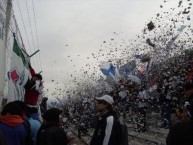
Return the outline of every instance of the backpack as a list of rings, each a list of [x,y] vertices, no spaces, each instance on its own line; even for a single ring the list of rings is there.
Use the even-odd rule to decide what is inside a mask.
[[[126,124],[122,123],[121,124],[119,120],[115,120],[115,124],[117,135],[118,144],[121,145],[128,145],[128,129]]]

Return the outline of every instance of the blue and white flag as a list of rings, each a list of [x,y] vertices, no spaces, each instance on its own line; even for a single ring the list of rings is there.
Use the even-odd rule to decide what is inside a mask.
[[[115,66],[112,66],[114,65],[110,62],[101,61],[100,64],[100,69],[102,73],[106,76],[111,76],[114,80],[115,81],[119,81],[120,77],[119,72]]]
[[[101,61],[100,64],[100,69],[103,74],[107,76],[111,75],[115,75],[115,68],[111,62],[109,62]]]

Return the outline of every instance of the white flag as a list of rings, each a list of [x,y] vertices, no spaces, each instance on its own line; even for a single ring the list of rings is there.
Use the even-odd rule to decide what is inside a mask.
[[[26,57],[22,52],[22,51],[18,45],[17,41],[16,40],[14,36],[13,52],[12,53],[11,67],[9,72],[8,73],[8,77],[9,81],[8,84],[8,92],[7,101],[10,102],[16,100],[22,100],[23,102],[24,96],[24,86],[29,78],[31,78],[30,71],[29,73],[28,66],[28,60],[27,62]]]

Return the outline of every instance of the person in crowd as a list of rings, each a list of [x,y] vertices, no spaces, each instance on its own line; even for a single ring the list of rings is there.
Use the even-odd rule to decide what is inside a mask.
[[[39,96],[42,92],[43,87],[42,78],[41,74],[36,74],[32,76],[31,80],[28,80],[24,87],[25,89],[25,91],[24,102],[28,105],[36,106],[37,105]]]
[[[20,107],[15,102],[11,102],[7,104],[6,104],[3,109],[1,113],[0,122],[0,130],[4,135],[6,141],[8,145],[32,145],[32,140],[30,132],[29,132],[27,127],[22,117],[22,111]]]
[[[158,92],[160,93],[159,96],[159,100],[161,111],[161,120],[162,122],[161,127],[167,129],[169,129],[171,125],[171,112],[172,108],[171,103],[171,99],[170,86],[168,82],[168,78],[166,78],[165,80],[164,78],[163,84],[158,86]]]
[[[120,132],[119,132],[117,124],[115,123],[118,118],[117,114],[113,110],[112,103],[113,105],[114,101],[112,97],[108,95],[103,95],[102,97],[96,98],[97,102],[97,111],[100,112],[100,115],[98,115],[98,118],[96,127],[94,131],[94,133],[90,142],[90,145],[118,145],[119,143],[119,139],[118,139]]]
[[[24,122],[25,120],[28,125],[29,123],[27,119],[27,116],[26,116],[28,112],[28,108],[32,108],[34,110],[33,113],[30,114],[31,118],[32,118],[40,122],[42,122],[39,115],[38,110],[38,108],[36,107],[30,106],[32,105],[27,105],[22,101],[17,100],[13,102],[18,104],[17,105],[21,108],[22,112],[22,117],[24,120]]]
[[[141,86],[138,96],[138,108],[139,114],[138,125],[137,123],[138,127],[138,132],[145,132],[147,128],[146,123],[146,112],[149,104],[148,103],[148,99],[150,99],[149,93]]]
[[[38,113],[33,113],[31,116],[32,118],[37,119],[41,122],[42,122],[40,107],[38,103],[39,96],[41,95],[43,87],[42,77],[41,74],[35,74],[33,73],[31,80],[29,79],[25,85],[24,87],[25,89],[24,103],[28,106],[32,107],[36,107],[38,109]]]
[[[28,107],[24,102],[19,100],[16,100],[12,102],[16,104],[20,107],[22,114],[22,116],[21,116],[24,121],[24,124],[27,130],[27,139],[28,137],[27,141],[28,139],[28,144],[33,145],[33,139],[31,125],[27,117],[28,111],[27,107],[28,109]]]
[[[184,90],[186,98],[187,97],[186,101],[191,102],[189,101],[193,100],[193,83],[189,82],[187,82],[184,86]]]
[[[27,119],[30,125],[32,138],[33,142],[33,145],[36,145],[36,140],[38,131],[41,125],[41,122],[37,119],[35,118],[34,120],[33,115],[33,114],[37,114],[37,110],[38,112],[37,108],[33,107],[28,107],[27,105],[26,113]]]
[[[186,108],[188,107],[186,106],[190,104],[189,103],[185,105],[184,104],[184,108],[180,108],[180,109],[176,111],[176,118],[177,118],[176,122],[181,121],[186,121],[191,119],[190,116],[189,114],[188,116],[188,112]]]
[[[47,97],[43,97],[40,105],[41,111],[43,114],[47,109],[47,104],[48,98]]]
[[[37,145],[67,145],[67,136],[63,129],[62,130],[59,126],[59,117],[60,111],[55,108],[53,108],[44,112],[43,116],[43,123],[38,132],[37,137]]]
[[[189,114],[190,120],[187,120],[178,122],[171,127],[169,131],[168,135],[166,139],[166,144],[169,145],[192,145],[193,143],[193,117],[192,119],[193,113],[193,100],[191,100],[190,105],[187,109],[188,113],[186,114]]]

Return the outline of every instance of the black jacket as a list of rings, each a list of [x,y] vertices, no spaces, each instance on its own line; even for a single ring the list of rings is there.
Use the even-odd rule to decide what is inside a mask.
[[[109,111],[101,116],[99,116],[95,130],[91,140],[90,145],[119,145],[120,139],[118,138],[121,132],[121,129],[118,123],[116,123],[117,120],[115,118]]]
[[[183,122],[179,122],[175,124],[171,127],[168,135],[166,139],[166,144],[169,145],[193,145],[193,120],[189,121]]]
[[[67,138],[66,134],[62,129],[57,126],[51,125],[52,126],[48,126],[42,125],[38,132],[37,137],[37,145],[67,145]]]

